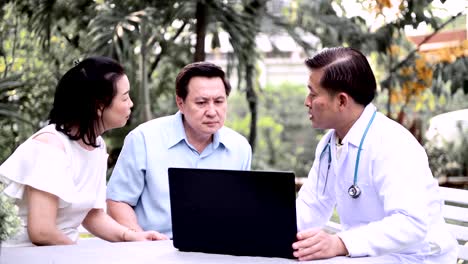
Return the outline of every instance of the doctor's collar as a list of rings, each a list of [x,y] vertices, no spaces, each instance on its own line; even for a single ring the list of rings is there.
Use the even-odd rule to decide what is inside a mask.
[[[348,142],[353,145],[357,147],[359,146],[363,131],[365,130],[368,123],[373,114],[376,110],[376,107],[371,103],[364,108],[364,110],[361,115],[356,121],[348,132],[345,136],[342,141],[344,143]],[[365,144],[362,147],[364,150],[366,145]]]

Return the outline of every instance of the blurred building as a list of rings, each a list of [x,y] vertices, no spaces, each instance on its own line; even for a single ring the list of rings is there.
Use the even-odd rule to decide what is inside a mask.
[[[285,82],[297,83],[306,85],[308,76],[308,70],[304,63],[307,56],[304,53],[302,48],[285,32],[281,32],[271,21],[265,20],[262,24],[262,33],[256,36],[256,47],[262,57],[257,62],[257,69],[259,72],[258,80],[262,88],[268,84],[279,84]],[[229,35],[223,31],[218,34],[220,47],[214,50],[208,45],[205,46],[206,60],[218,64],[227,70],[228,54],[234,52],[229,40]],[[267,7],[268,11],[271,15],[280,16],[284,8],[291,4],[291,0],[272,0],[267,2]],[[303,40],[313,47],[317,45],[321,40],[311,34],[303,36]],[[234,88],[238,83],[237,74],[234,69],[229,78]],[[207,35],[205,43],[212,43],[213,35]]]
[[[422,29],[410,30],[406,32],[406,34],[409,40],[419,47],[419,52],[425,54],[430,61],[444,61],[453,62],[457,57],[464,56],[468,56],[468,15],[465,14],[457,18],[446,27],[434,34],[431,32],[434,30],[427,26]]]
[[[303,52],[303,49],[289,36],[285,33],[283,34],[279,33],[274,35],[259,34],[256,38],[256,46],[261,55],[261,59],[256,63],[260,74],[259,79],[260,84],[263,88],[267,84],[276,84],[284,82],[301,83],[307,84],[308,71],[304,63],[306,56]],[[224,32],[219,32],[219,39],[220,47],[213,50],[209,46],[205,46],[206,60],[219,65],[226,69],[228,60],[228,54],[233,52],[233,48],[229,42],[229,38],[228,34]],[[232,72],[229,79],[235,88],[238,82],[236,72]],[[310,36],[307,40],[314,45],[320,41],[315,37]],[[213,35],[208,35],[205,43],[211,43]]]

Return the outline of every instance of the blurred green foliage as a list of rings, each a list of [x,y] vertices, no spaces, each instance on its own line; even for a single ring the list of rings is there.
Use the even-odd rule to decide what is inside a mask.
[[[206,34],[219,41],[219,32],[227,32],[233,51],[227,54],[228,72],[237,69],[239,83],[229,100],[228,125],[248,137],[256,131],[253,169],[295,170],[297,176],[306,176],[313,160],[316,144],[323,132],[311,128],[303,103],[306,89],[303,84],[278,84],[261,87],[256,80],[259,70],[254,68],[258,55],[253,38],[260,33],[273,37],[276,33],[289,35],[302,49],[303,55],[311,55],[323,47],[343,45],[358,48],[371,58],[380,87],[379,95],[375,102],[380,110],[395,118],[403,109],[406,119],[398,120],[410,129],[412,124],[406,122],[418,119],[422,125],[418,131],[424,131],[424,124],[432,115],[455,109],[468,107],[466,70],[467,58],[463,56],[452,62],[434,64],[432,82],[424,91],[401,104],[391,103],[392,92],[402,88],[405,78],[397,74],[402,68],[412,66],[421,57],[416,46],[406,39],[404,28],[408,25],[417,26],[424,22],[435,30],[441,30],[451,18],[442,19],[433,15],[432,0],[411,1],[402,0],[398,16],[380,25],[370,25],[360,16],[348,17],[344,0],[320,0],[316,1],[292,0],[277,10],[265,8],[285,3],[271,0],[188,1],[184,0],[150,1],[34,0],[6,0],[0,6],[0,124],[0,162],[10,155],[16,147],[46,122],[53,98],[54,88],[61,75],[73,65],[73,61],[95,54],[110,56],[119,60],[125,67],[131,83],[131,96],[135,103],[132,116],[125,128],[107,132],[104,136],[108,145],[110,156],[110,169],[117,158],[126,133],[145,120],[147,107],[152,118],[175,113],[174,86],[175,76],[182,66],[192,61],[195,50],[194,40],[197,33],[196,7],[203,3],[207,9]],[[357,1],[375,18],[385,16],[380,1]],[[273,47],[270,55],[289,56],[280,53],[278,47]],[[219,47],[219,42],[213,40],[211,48]],[[248,106],[247,99],[257,104]],[[311,41],[312,34],[317,41]],[[396,54],[394,47],[400,48]]]
[[[307,89],[305,85],[289,83],[270,84],[260,91],[258,108],[259,118],[257,123],[258,127],[257,149],[254,154],[252,168],[257,169],[295,171],[296,176],[303,177],[307,176],[312,164],[314,158],[315,148],[319,137],[323,131],[312,129],[311,125],[304,102]],[[227,125],[245,135],[249,132],[250,117],[247,105],[241,93],[237,92],[231,95],[229,99],[229,105]]]
[[[18,216],[18,208],[11,199],[4,194],[3,191],[4,186],[0,182],[0,245],[2,240],[4,241],[16,234],[20,229],[21,225],[21,221]]]

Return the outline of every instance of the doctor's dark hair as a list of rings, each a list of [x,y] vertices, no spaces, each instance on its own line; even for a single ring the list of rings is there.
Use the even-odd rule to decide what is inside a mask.
[[[52,109],[49,114],[49,124],[55,124],[56,129],[67,135],[72,140],[81,140],[87,145],[95,147],[99,146],[96,141],[98,128],[102,123],[102,118],[98,112],[103,112],[111,103],[113,98],[117,92],[116,82],[125,74],[123,67],[117,62],[109,58],[97,56],[87,58],[77,64],[63,75],[57,85]]]
[[[359,51],[353,48],[341,47],[336,47],[323,50],[304,62],[312,70],[320,70],[324,72],[320,81],[320,85],[328,91],[331,95],[341,92],[345,92],[350,96],[358,103],[365,106],[371,102],[375,96],[376,92],[376,81],[372,70],[365,56]]]
[[[222,68],[212,63],[208,62],[195,62],[185,66],[179,73],[176,79],[176,95],[184,100],[185,100],[188,94],[188,85],[191,78],[196,77],[206,77],[210,78],[217,77],[221,78],[225,88],[226,96],[229,96],[231,90],[231,86],[225,77],[225,73]]]

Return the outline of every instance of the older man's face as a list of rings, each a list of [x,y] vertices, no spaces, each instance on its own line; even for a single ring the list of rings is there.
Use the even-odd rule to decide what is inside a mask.
[[[179,97],[176,98],[179,110],[184,114],[184,125],[187,136],[191,137],[202,138],[210,137],[223,126],[226,118],[227,104],[227,97],[224,85],[222,79],[218,77],[194,77],[189,80],[187,97],[183,100]]]

